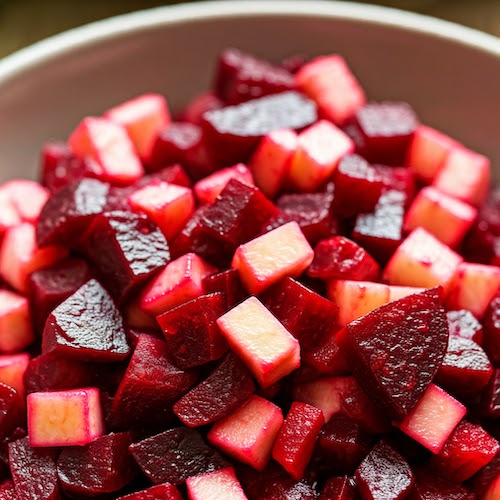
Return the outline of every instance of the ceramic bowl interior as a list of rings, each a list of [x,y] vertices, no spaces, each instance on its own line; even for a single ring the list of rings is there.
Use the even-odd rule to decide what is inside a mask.
[[[222,49],[231,45],[274,60],[296,53],[315,55],[335,52],[343,54],[373,100],[406,100],[414,106],[422,121],[445,131],[470,147],[489,155],[493,161],[497,182],[500,177],[500,39],[442,21],[386,8],[344,2],[306,1],[270,1],[212,2],[166,7],[121,16],[73,30],[39,43],[0,62],[0,181],[15,176],[35,176],[40,145],[50,139],[64,139],[83,116],[100,113],[107,108],[137,94],[151,91],[166,94],[173,109],[183,106],[193,95],[209,87],[215,56]]]

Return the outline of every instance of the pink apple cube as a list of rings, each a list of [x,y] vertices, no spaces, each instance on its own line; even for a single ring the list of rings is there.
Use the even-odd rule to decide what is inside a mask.
[[[52,246],[38,247],[36,242],[35,227],[29,223],[23,223],[8,230],[5,235],[0,250],[0,274],[7,283],[20,292],[25,293],[28,291],[28,276],[35,271],[52,265],[68,255],[68,249],[58,246]]]
[[[0,187],[0,191],[6,195],[19,216],[20,221],[35,223],[39,216],[42,209],[49,197],[49,191],[37,182],[24,179],[15,179],[5,183]]]
[[[24,353],[5,355],[0,355],[0,382],[14,388],[22,397],[24,394],[24,374],[30,361],[30,357],[28,353]],[[0,303],[3,303],[3,299],[0,293]]]
[[[171,308],[196,297],[203,294],[202,280],[207,276],[216,272],[218,270],[194,253],[188,253],[169,263],[145,288],[142,293],[140,300],[140,306],[142,310],[150,314],[159,315]]]
[[[28,299],[22,296],[8,290],[0,289],[0,352],[7,353],[11,353],[19,351],[31,344],[35,340],[31,319]]]
[[[321,117],[330,120],[338,125],[343,125],[361,107],[366,103],[366,98],[363,90],[343,58],[338,55],[330,55],[316,58],[302,66],[295,76],[295,80],[298,88],[316,102]]]
[[[395,301],[405,297],[411,295],[423,292],[426,288],[405,286],[389,285],[389,302]]]
[[[338,325],[342,327],[366,314],[371,311],[390,301],[389,285],[364,281],[338,280],[329,280],[327,286],[327,297],[339,306],[337,321]]]
[[[270,311],[255,297],[250,297],[220,317],[217,321],[219,328],[233,350],[244,362],[256,378],[262,387],[267,388],[300,366],[300,349],[298,341],[293,337]]]
[[[297,146],[297,134],[294,130],[288,129],[278,129],[267,134],[261,141],[250,159],[249,164],[256,186],[269,198],[273,198],[279,193],[283,186],[290,167],[290,162]]]
[[[241,280],[248,292],[257,295],[286,276],[297,277],[310,265],[314,257],[314,252],[296,222],[291,222],[281,226],[238,247],[232,261],[232,267],[238,270]]]
[[[194,212],[195,202],[192,190],[189,188],[165,182],[154,182],[134,192],[129,196],[128,201],[131,207],[135,212],[147,214],[152,221],[154,221],[163,233],[169,242],[177,235]]]
[[[328,121],[320,120],[299,134],[297,148],[291,159],[290,169],[288,175],[288,183],[294,188],[303,192],[316,190],[329,179],[336,169],[342,157],[353,152],[355,148],[353,141],[340,129]]]
[[[214,424],[207,437],[209,442],[231,457],[260,471],[265,468],[270,459],[274,442],[283,422],[283,416],[280,408],[260,396],[254,395],[241,407],[234,413]]]
[[[68,139],[68,144],[75,155],[82,158],[87,156],[92,158],[100,168],[99,179],[115,184],[124,185],[133,183],[143,175],[143,167],[138,157],[133,144],[124,127],[108,119],[92,117],[88,117],[83,119]]]
[[[247,497],[232,467],[225,468],[192,477],[187,479],[186,482],[189,500],[222,500],[226,499],[237,500],[247,500]]]
[[[466,407],[439,387],[433,384],[431,384],[417,404],[398,426],[406,434],[434,453],[439,453],[448,438],[467,412]]]
[[[253,176],[249,169],[244,164],[240,163],[239,164],[219,170],[197,182],[194,186],[194,190],[197,200],[202,204],[211,204],[223,190],[227,184],[231,179],[235,179],[243,183],[254,186]]]
[[[404,224],[404,228],[408,232],[418,227],[422,227],[432,234],[445,244],[453,248],[457,247],[471,227],[477,216],[477,210],[468,204],[445,194],[433,187],[429,186],[422,189],[413,201],[406,214]]]
[[[495,296],[500,286],[500,267],[472,263],[462,262],[458,267],[450,287],[450,291],[447,300],[447,305],[450,310],[468,309],[476,318],[481,319],[484,315],[490,303]]]
[[[407,164],[421,181],[428,183],[432,182],[442,167],[447,157],[451,150],[460,146],[457,142],[446,135],[430,127],[421,124],[415,131],[413,138],[407,153]]]
[[[153,143],[160,131],[170,124],[170,116],[167,102],[163,95],[155,94],[144,94],[123,103],[107,111],[103,117],[123,126],[127,132],[140,158],[144,159],[149,157]]]
[[[104,431],[99,391],[96,387],[70,390],[49,392],[35,392],[27,395],[28,431],[31,447],[82,446],[102,436]]]
[[[457,269],[463,258],[440,241],[423,228],[417,228],[403,241],[387,264],[383,274],[383,279],[391,284],[429,288],[439,285],[443,287],[446,294]]]
[[[443,192],[472,205],[479,206],[486,198],[490,185],[490,162],[488,158],[479,154],[462,147],[458,147],[453,149],[447,157],[439,173],[433,181],[433,186]]]

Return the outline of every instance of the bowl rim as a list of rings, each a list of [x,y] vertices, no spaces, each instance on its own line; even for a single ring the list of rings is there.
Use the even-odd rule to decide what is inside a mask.
[[[239,18],[256,16],[317,17],[345,20],[390,27],[445,40],[500,57],[500,38],[469,27],[425,15],[388,7],[344,1],[318,0],[218,0],[203,2],[195,2],[157,7],[114,16],[65,31],[34,43],[11,54],[0,60],[0,86],[27,71],[79,49],[88,48],[115,37],[170,25],[215,19]]]

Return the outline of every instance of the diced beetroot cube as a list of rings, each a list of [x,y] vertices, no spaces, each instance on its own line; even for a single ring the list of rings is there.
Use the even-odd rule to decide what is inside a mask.
[[[68,139],[68,144],[75,155],[81,158],[89,155],[100,167],[98,178],[113,184],[126,185],[135,182],[143,173],[143,168],[125,128],[109,120],[102,118],[88,117],[83,119]]]
[[[194,384],[197,378],[195,373],[182,370],[173,365],[169,359],[166,343],[149,335],[142,335],[139,339],[128,366],[114,398],[112,408],[113,420],[117,428],[125,428],[135,425],[147,427],[152,425],[156,426],[168,424],[172,415],[171,406],[177,400]]]
[[[206,112],[219,109],[223,107],[224,103],[214,92],[208,91],[200,94],[190,101],[186,108],[180,113],[179,121],[184,121],[196,125],[200,125],[204,114]]]
[[[406,215],[404,225],[405,231],[409,232],[417,227],[423,227],[445,244],[453,248],[457,247],[471,227],[477,215],[477,210],[466,203],[445,194],[433,187],[429,186],[422,189],[412,203]]]
[[[44,392],[35,392],[27,395],[28,431],[31,447],[80,446],[89,443],[104,434],[104,429],[99,390],[95,388],[85,388],[62,391]]]
[[[9,479],[7,479],[0,483],[0,498],[3,500],[17,500],[18,498],[13,481]]]
[[[495,369],[487,387],[483,392],[481,396],[481,412],[487,418],[496,419],[500,418],[500,369]]]
[[[377,500],[405,498],[410,492],[414,483],[414,477],[409,465],[401,455],[385,442],[381,441],[374,447],[358,468],[355,475],[358,489],[361,494],[362,498]]]
[[[0,289],[0,352],[5,353],[10,353],[22,350],[33,342],[34,336],[31,320],[28,300],[24,297],[8,290]]]
[[[155,172],[145,175],[138,180],[134,187],[141,188],[153,184],[163,182],[185,187],[192,187],[192,182],[185,170],[180,164],[173,164],[155,171]]]
[[[227,351],[227,345],[219,330],[216,321],[226,311],[224,297],[220,292],[200,296],[177,306],[158,316],[157,320],[164,333],[168,352],[173,362],[182,369],[186,369],[202,365],[220,358]]]
[[[274,198],[281,190],[288,175],[291,159],[297,147],[297,134],[294,130],[288,129],[280,129],[272,131],[263,138],[254,152],[248,163],[254,178],[255,183],[268,198]]]
[[[417,228],[403,241],[396,251],[384,270],[383,279],[391,284],[400,285],[427,287],[442,286],[446,295],[449,291],[452,281],[459,266],[463,260],[461,256],[442,243],[423,228]]]
[[[58,500],[60,496],[56,464],[57,450],[53,449],[36,449],[30,447],[28,437],[10,443],[8,447],[10,468],[18,500],[20,499]]]
[[[219,470],[228,466],[227,461],[215,450],[207,445],[199,433],[195,429],[181,428],[174,428],[145,439],[130,446],[130,451],[144,473],[153,484],[161,484],[167,482],[176,485],[180,484],[190,477]]]
[[[42,210],[36,229],[36,237],[39,245],[62,244],[69,246],[77,245],[95,216],[105,209],[110,188],[109,184],[93,179],[82,179],[64,187],[51,197]]]
[[[292,187],[300,191],[314,191],[327,181],[336,170],[343,156],[354,152],[354,142],[340,129],[327,120],[320,120],[299,134],[296,151],[291,159],[291,163],[287,181]]]
[[[130,205],[135,212],[147,214],[152,221],[159,227],[167,240],[171,241],[183,227],[194,211],[195,204],[193,195],[191,189],[173,184],[162,182],[152,184],[148,185],[134,192],[128,199]]]
[[[274,95],[262,97],[240,104],[205,113],[202,122],[202,128],[208,144],[219,160],[231,164],[241,161],[245,162],[263,137],[274,130],[285,128],[300,130],[310,125],[316,121],[317,116],[315,103],[294,90]]]
[[[141,295],[140,302],[140,308],[151,314],[158,315],[174,307],[198,296],[203,294],[202,283],[202,279],[213,273],[217,270],[195,254],[193,253],[188,253],[171,262],[146,286]]]
[[[119,497],[118,500],[183,500],[182,496],[178,489],[173,485],[169,483],[165,483],[163,484],[157,485],[131,494]]]
[[[236,165],[222,169],[202,179],[195,184],[194,189],[197,200],[202,204],[208,204],[213,203],[231,179],[235,179],[245,184],[253,186],[254,184],[252,174],[248,168],[242,163],[236,164]]]
[[[435,470],[429,467],[429,469],[423,468],[419,468],[415,470],[416,480],[414,490],[411,496],[412,500],[474,500],[478,497],[465,488],[439,476],[435,475]]]
[[[36,271],[29,276],[28,280],[29,284],[31,308],[33,317],[34,326],[38,332],[42,332],[47,318],[56,307],[76,291],[91,278],[90,270],[87,264],[84,260],[75,258],[62,261],[50,267]]]
[[[241,462],[249,465],[258,470],[263,470],[271,458],[272,448],[283,421],[282,411],[278,407],[269,401],[259,396],[254,395],[241,407],[234,413],[217,422],[208,433],[208,441],[230,456]]]
[[[326,279],[332,278],[363,281],[361,280],[370,281],[376,279],[379,273],[379,267],[376,261],[361,247],[354,242],[342,236],[335,236],[318,242],[314,250],[314,258],[307,271],[308,276],[315,278]]]
[[[214,87],[219,97],[230,104],[236,104],[260,97],[293,89],[295,85],[293,75],[285,69],[249,54],[233,48],[228,48],[220,53],[217,63]]]
[[[122,319],[120,314],[109,295],[96,280],[90,280],[53,310],[47,320],[44,330],[42,342],[42,349],[43,353],[52,352],[83,361],[97,361],[108,362],[122,360],[128,356],[130,350],[127,341]]]
[[[129,432],[106,435],[82,447],[74,447],[63,450],[58,458],[57,467],[60,482],[63,490],[69,494],[80,494],[86,496],[94,496],[99,494],[116,492],[131,482],[135,476],[137,467],[132,457],[128,451],[128,447],[131,443],[131,437]]]
[[[499,443],[492,437],[479,425],[465,421],[461,421],[457,426],[438,455],[432,458],[431,463],[437,470],[444,473],[445,477],[460,483],[470,478],[493,459],[500,449]]]
[[[30,355],[27,353],[16,354],[0,355],[0,382],[9,386],[15,389],[17,393],[23,397],[25,392],[24,381],[24,375],[30,362]]]
[[[24,222],[36,223],[36,222],[43,207],[49,198],[49,191],[36,182],[25,179],[15,179],[2,184],[0,189],[1,195],[6,195],[19,216],[19,219]]]
[[[213,498],[227,498],[233,500],[248,500],[238,480],[232,467],[228,467],[219,470],[198,475],[187,479],[186,484],[188,493],[190,500],[209,500]]]
[[[321,410],[312,406],[294,401],[277,436],[272,452],[273,458],[284,467],[284,468],[294,479],[298,480],[302,479],[305,470],[312,455],[317,437],[324,422],[324,417]]]
[[[39,247],[36,242],[35,227],[30,223],[24,223],[13,227],[6,232],[2,241],[0,252],[0,274],[7,283],[17,290],[24,293],[28,292],[28,278],[31,273],[38,270],[51,265],[65,258],[68,253],[67,249],[59,246],[49,246]]]
[[[401,191],[405,196],[405,206],[408,206],[414,197],[417,189],[415,176],[411,169],[404,167],[394,167],[378,164],[373,166],[381,178],[384,186],[382,193],[385,193],[392,190]]]
[[[319,500],[356,500],[356,489],[355,482],[350,478],[346,476],[340,477],[331,477],[325,484],[320,494]]]
[[[229,269],[209,275],[202,279],[202,284],[204,293],[220,292],[223,293],[226,305],[226,310],[230,309],[240,302],[246,297],[246,293],[243,288],[238,272],[234,269]]]
[[[450,336],[459,337],[472,340],[481,346],[483,343],[483,330],[482,326],[470,311],[463,309],[456,311],[448,311],[447,314]]]
[[[339,125],[343,125],[357,110],[365,104],[366,100],[363,90],[342,57],[338,55],[330,55],[316,58],[304,65],[295,76],[297,87],[317,103],[321,117],[330,120]]]
[[[339,342],[351,359],[354,373],[361,387],[365,389],[375,404],[391,418],[399,420],[407,415],[418,402],[431,382],[445,355],[449,336],[446,316],[441,304],[440,289],[436,288],[403,298],[380,307],[348,325],[339,335],[343,334]]]
[[[256,297],[250,297],[220,317],[217,321],[218,326],[234,352],[242,359],[256,378],[262,387],[268,387],[290,373],[300,365],[300,350],[299,343],[290,333]]]
[[[309,266],[313,259],[314,253],[296,222],[290,222],[273,230],[238,247],[233,258],[232,267],[238,270],[240,277],[248,292],[256,295],[276,283],[286,276],[297,277]]]
[[[223,359],[210,375],[187,393],[173,406],[174,412],[185,425],[192,427],[209,424],[221,419],[232,413],[244,403],[255,391],[255,386],[249,372],[239,359],[230,353]]]
[[[493,364],[498,367],[500,364],[500,291],[491,302],[486,312],[483,323],[484,329],[484,348]]]
[[[107,111],[107,112],[102,116],[124,127],[138,154],[141,159],[145,159],[149,157],[152,146],[157,134],[170,123],[170,116],[167,103],[164,97],[158,94],[144,94],[123,103]]]
[[[3,383],[0,383],[0,438],[2,439],[7,436],[18,426],[22,424],[23,420],[23,407],[24,403],[19,393],[13,388]]]

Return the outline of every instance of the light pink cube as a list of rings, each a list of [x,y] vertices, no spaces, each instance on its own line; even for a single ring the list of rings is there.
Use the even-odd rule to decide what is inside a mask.
[[[187,479],[186,482],[189,500],[222,500],[226,499],[237,500],[247,500],[247,497],[232,467],[226,467],[226,468],[192,477]]]
[[[24,353],[5,355],[0,355],[0,382],[14,388],[22,397],[24,394],[24,374],[30,361],[30,357],[28,353],[24,352]],[[2,301],[1,296],[0,298],[0,304]]]
[[[37,182],[25,179],[14,179],[5,183],[0,187],[0,191],[7,195],[12,205],[16,211],[21,221],[26,222],[36,223],[42,209],[49,197],[49,193],[47,189]]]
[[[0,352],[5,353],[13,353],[22,350],[31,344],[35,340],[31,319],[28,299],[11,291],[0,289]]]

